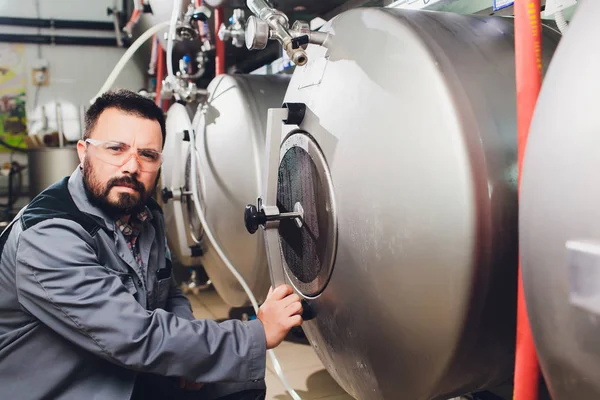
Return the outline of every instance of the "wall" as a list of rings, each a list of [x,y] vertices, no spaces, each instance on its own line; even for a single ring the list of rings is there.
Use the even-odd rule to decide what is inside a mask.
[[[63,115],[65,136],[70,140],[78,140],[81,134],[80,117],[79,109],[81,105],[89,106],[89,101],[98,91],[126,49],[115,47],[65,46],[37,45],[25,44],[25,61],[27,72],[27,114],[29,131],[35,133],[42,128],[42,105],[46,110],[49,131],[56,129],[56,119],[55,106],[58,101],[61,105]],[[39,18],[48,18],[112,22],[111,17],[107,16],[106,9],[114,5],[113,0],[39,0]],[[113,87],[127,88],[136,91],[145,86],[145,79],[147,66],[133,60],[124,69]],[[35,0],[0,0],[0,16],[11,17],[36,18],[38,14]],[[33,84],[31,70],[38,62],[40,56],[49,66],[49,85],[37,87]],[[56,35],[101,36],[115,37],[114,32],[57,30]],[[0,26],[0,33],[20,33],[37,34],[39,29],[4,26]],[[0,153],[0,164],[9,161],[11,157],[20,163],[27,164],[27,155]],[[7,179],[0,176],[0,194],[6,191]],[[122,1],[118,0],[118,6],[122,6]],[[42,35],[50,32],[42,30]],[[0,196],[0,203],[5,201]]]

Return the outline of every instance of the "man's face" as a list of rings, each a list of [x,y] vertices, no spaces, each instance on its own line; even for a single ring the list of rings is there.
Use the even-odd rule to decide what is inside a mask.
[[[125,216],[141,211],[154,190],[159,172],[158,170],[153,172],[141,171],[138,159],[134,156],[130,157],[122,166],[116,166],[106,162],[98,157],[99,151],[94,145],[79,141],[78,146],[78,152],[83,171],[84,183],[88,197],[91,202],[110,214],[117,216]],[[132,152],[142,149],[152,150],[161,152],[162,144],[162,134],[159,122],[132,115],[110,107],[101,113],[89,139],[111,142],[120,142],[131,146]]]

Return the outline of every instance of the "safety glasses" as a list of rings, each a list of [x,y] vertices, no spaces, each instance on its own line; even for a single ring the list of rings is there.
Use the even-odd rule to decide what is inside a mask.
[[[97,151],[96,156],[102,161],[112,165],[120,167],[124,165],[130,160],[133,155],[136,158],[141,171],[148,172],[155,172],[161,167],[163,160],[162,153],[151,149],[142,149],[132,150],[131,146],[124,143],[112,141],[105,141],[93,139],[85,139],[86,146],[91,143]]]

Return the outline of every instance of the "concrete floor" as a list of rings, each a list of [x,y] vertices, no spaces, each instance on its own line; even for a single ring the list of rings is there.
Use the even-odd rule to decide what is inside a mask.
[[[310,346],[289,342],[284,342],[275,349],[275,353],[283,370],[287,380],[291,386],[303,400],[309,399],[314,400],[353,400],[350,396],[333,380]],[[230,308],[225,304],[214,290],[206,290],[196,294],[192,293],[187,294],[192,306],[195,317],[199,319],[211,319],[216,320],[228,318]],[[271,361],[267,359],[266,377],[267,393],[267,400],[287,400],[292,398],[285,390],[275,372]]]

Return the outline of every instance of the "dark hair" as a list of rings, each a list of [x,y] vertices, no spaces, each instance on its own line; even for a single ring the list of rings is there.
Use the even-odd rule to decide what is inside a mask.
[[[123,89],[106,92],[96,99],[96,100],[86,113],[85,120],[85,131],[83,137],[83,141],[89,138],[101,114],[107,109],[112,108],[137,116],[151,120],[157,121],[160,125],[162,136],[162,145],[164,146],[166,134],[165,119],[163,111],[151,100],[131,91]]]

